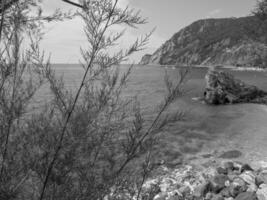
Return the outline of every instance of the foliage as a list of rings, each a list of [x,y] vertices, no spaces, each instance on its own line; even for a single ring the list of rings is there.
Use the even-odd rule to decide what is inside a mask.
[[[152,157],[152,147],[156,140],[156,134],[168,123],[179,119],[179,112],[172,115],[165,114],[166,109],[181,93],[181,88],[186,74],[181,74],[179,83],[175,84],[166,79],[168,93],[152,123],[148,123],[142,115],[142,111],[136,98],[123,98],[121,94],[126,86],[132,67],[123,74],[119,73],[118,65],[135,52],[142,50],[147,43],[152,32],[138,39],[127,49],[123,49],[112,55],[106,52],[117,45],[124,32],[113,33],[109,32],[113,26],[122,25],[134,28],[146,22],[137,11],[128,8],[122,9],[117,7],[118,0],[90,0],[82,1],[82,8],[76,13],[85,23],[84,31],[88,41],[87,48],[82,50],[84,75],[76,91],[69,90],[65,85],[63,79],[57,77],[55,72],[38,45],[43,37],[42,28],[43,21],[60,20],[71,17],[58,11],[52,16],[43,16],[39,1],[26,0],[14,3],[10,8],[1,13],[1,54],[0,61],[1,65],[0,82],[0,135],[1,139],[0,182],[0,199],[7,199],[92,199],[102,199],[109,196],[109,199],[115,199],[138,198],[142,196],[142,185],[153,168]],[[45,84],[49,84],[52,97],[45,106],[35,110],[31,110],[35,94]],[[32,9],[39,10],[36,15],[32,17]],[[30,36],[23,40],[26,35]],[[26,48],[28,41],[30,45]]]
[[[257,3],[256,7],[255,8],[252,12],[252,13],[260,19],[264,21],[265,20],[267,19],[267,0],[258,0]]]

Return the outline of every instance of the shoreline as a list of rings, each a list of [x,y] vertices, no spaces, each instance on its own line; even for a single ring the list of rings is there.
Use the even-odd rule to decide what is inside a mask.
[[[142,66],[157,67],[174,68],[184,67],[197,68],[211,68],[213,67],[223,69],[229,69],[233,71],[252,71],[267,72],[267,69],[258,67],[242,67],[230,65],[181,65],[168,65],[152,64],[148,64],[146,65],[141,65]],[[140,67],[140,64],[138,64],[139,65]]]

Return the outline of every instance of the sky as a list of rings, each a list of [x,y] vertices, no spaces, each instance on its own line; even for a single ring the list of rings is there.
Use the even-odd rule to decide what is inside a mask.
[[[140,26],[136,29],[128,28],[123,37],[119,47],[125,49],[138,37],[147,33],[154,28],[157,28],[151,37],[146,49],[131,56],[128,62],[133,62],[138,63],[142,56],[147,53],[152,53],[174,34],[184,27],[189,25],[193,22],[200,19],[211,18],[240,17],[249,15],[256,3],[256,0],[119,0],[119,6],[123,8],[128,5],[128,6],[141,11],[142,16],[148,19],[148,23]],[[80,51],[81,47],[86,48],[86,40],[83,31],[83,22],[79,17],[71,20],[67,20],[62,22],[53,22],[45,26],[45,31],[46,33],[41,45],[47,54],[51,54],[51,63],[77,63],[81,60]],[[44,13],[51,13],[57,8],[66,11],[75,8],[59,0],[43,0],[43,5]],[[118,27],[122,29],[126,27]]]

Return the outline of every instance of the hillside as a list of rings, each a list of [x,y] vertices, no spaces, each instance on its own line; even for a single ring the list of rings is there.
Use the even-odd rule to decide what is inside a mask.
[[[167,65],[180,64],[203,65],[224,65],[247,66],[255,66],[266,67],[267,55],[267,25],[255,17],[249,16],[250,17],[235,18],[213,19],[200,20],[195,22],[176,33],[157,50],[151,55],[146,54],[142,59],[140,64],[156,64]]]

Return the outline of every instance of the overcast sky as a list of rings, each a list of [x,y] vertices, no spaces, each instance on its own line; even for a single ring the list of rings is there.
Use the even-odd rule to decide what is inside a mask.
[[[150,40],[147,49],[132,56],[130,60],[138,62],[142,55],[146,53],[152,53],[174,34],[184,27],[199,19],[210,18],[239,17],[248,15],[255,5],[256,0],[119,0],[119,6],[123,7],[127,5],[136,9],[140,9],[143,16],[148,18],[148,24],[140,26],[138,30],[129,29],[126,33],[120,47],[125,48],[137,37],[148,32],[156,26],[156,30]],[[85,46],[86,42],[83,32],[83,26],[82,22],[78,17],[76,19],[60,22],[50,24],[46,26],[46,35],[42,43],[43,49],[52,55],[51,60],[54,63],[78,63],[80,58],[80,47]],[[56,8],[60,8],[64,11],[73,8],[60,0],[44,0],[44,11],[50,13]]]

